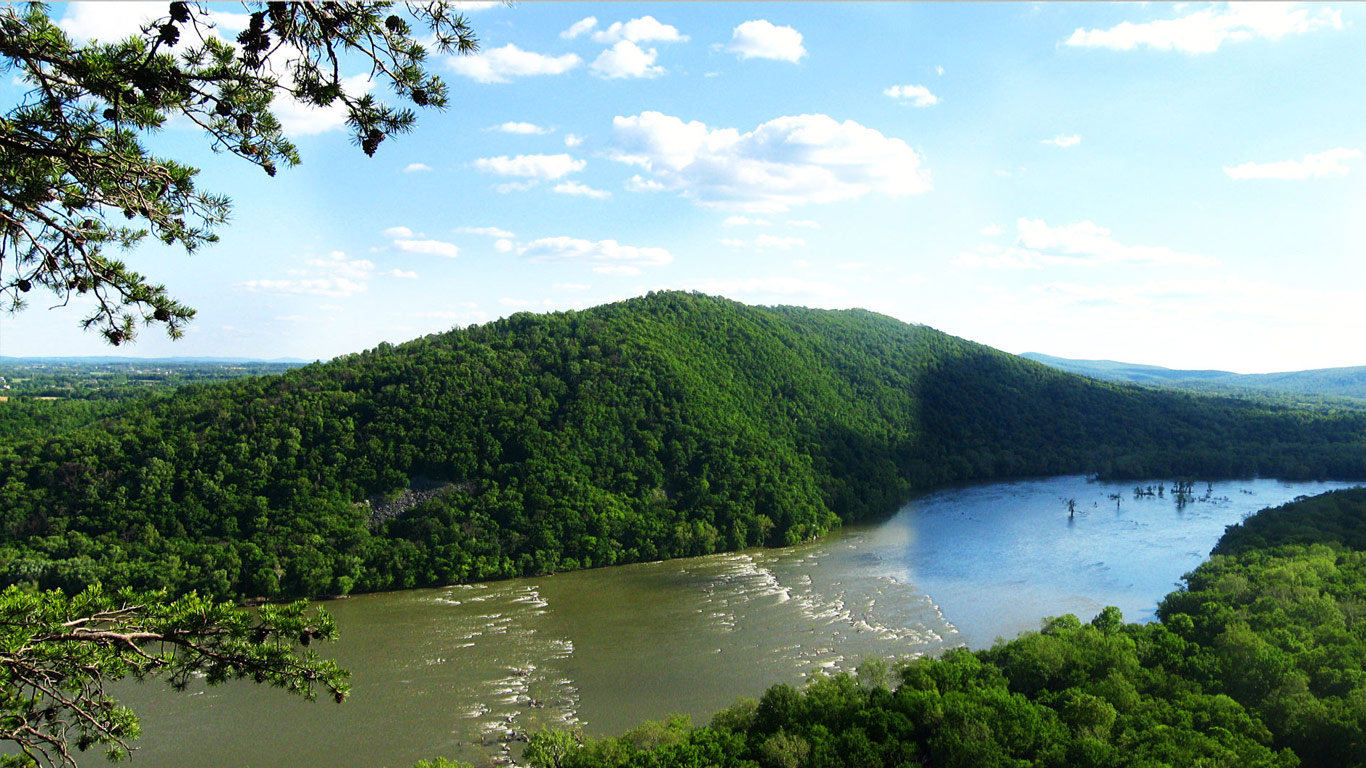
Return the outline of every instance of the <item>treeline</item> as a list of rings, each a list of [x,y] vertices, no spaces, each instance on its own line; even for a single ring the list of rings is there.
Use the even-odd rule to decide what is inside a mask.
[[[857,673],[818,678],[802,692],[783,684],[719,713],[707,727],[693,729],[684,718],[646,724],[618,738],[585,741],[565,731],[533,735],[526,757],[538,768],[678,768],[697,766],[756,768],[1067,767],[1237,766],[1351,768],[1366,765],[1366,551],[1343,543],[1366,541],[1366,490],[1356,488],[1265,510],[1229,532],[1216,550],[1240,553],[1213,556],[1160,604],[1156,623],[1125,624],[1116,608],[1108,608],[1086,625],[1070,615],[1044,621],[1043,628],[985,651],[952,650],[939,659],[920,659],[895,665],[867,660]]]
[[[1366,414],[1338,416],[1103,383],[1064,373],[942,333],[868,312],[751,307],[699,294],[661,293],[580,312],[523,315],[264,377],[195,385],[134,403],[96,424],[47,439],[6,440],[0,446],[0,581],[74,590],[97,579],[108,585],[189,590],[224,598],[333,594],[507,577],[801,541],[842,523],[888,512],[913,490],[972,480],[1082,472],[1118,477],[1267,475],[1298,479],[1366,477]]]

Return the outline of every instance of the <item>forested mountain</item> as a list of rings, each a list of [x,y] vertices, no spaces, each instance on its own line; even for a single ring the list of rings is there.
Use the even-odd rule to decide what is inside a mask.
[[[8,440],[0,447],[0,581],[76,588],[97,578],[112,585],[190,589],[225,597],[344,593],[555,571],[803,540],[841,523],[887,512],[914,489],[989,478],[1095,471],[1109,476],[1199,476],[1366,477],[1366,415],[1336,416],[1106,383],[1064,373],[929,329],[867,312],[754,307],[696,294],[660,293],[579,312],[527,314],[291,370],[281,375],[195,385],[128,403],[103,422],[48,439]]]
[[[1240,374],[1217,370],[1184,370],[1105,360],[1084,360],[1063,358],[1037,353],[1023,353],[1022,357],[1065,371],[1113,381],[1174,387],[1191,390],[1224,394],[1277,394],[1350,399],[1356,407],[1366,406],[1366,366],[1336,368],[1262,374]]]

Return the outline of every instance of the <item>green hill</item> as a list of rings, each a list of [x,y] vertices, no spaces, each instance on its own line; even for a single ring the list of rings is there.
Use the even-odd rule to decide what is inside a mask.
[[[540,573],[803,540],[848,521],[885,513],[916,489],[990,478],[1082,472],[1119,476],[1201,476],[1366,477],[1366,416],[1329,416],[1245,402],[1124,386],[1074,376],[920,326],[868,312],[753,307],[697,294],[661,293],[578,312],[525,315],[369,351],[271,376],[192,386],[128,404],[105,422],[48,439],[0,444],[0,581],[75,588],[93,580],[238,597],[341,593]]]

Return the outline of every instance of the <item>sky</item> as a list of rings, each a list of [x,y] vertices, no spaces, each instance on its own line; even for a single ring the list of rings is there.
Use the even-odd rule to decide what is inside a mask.
[[[0,355],[226,356],[321,359],[520,313],[580,309],[657,290],[695,290],[753,304],[868,309],[1008,351],[1253,373],[1366,364],[1366,158],[1366,5],[1274,3],[612,3],[475,4],[464,9],[482,44],[475,57],[433,56],[429,66],[451,86],[448,110],[422,112],[415,132],[388,141],[369,159],[350,141],[336,113],[280,105],[280,115],[304,162],[271,178],[239,159],[210,154],[204,135],[177,121],[145,142],[154,152],[198,165],[200,187],[230,195],[235,209],[220,243],[192,255],[152,243],[121,256],[199,312],[180,342],[147,328],[134,346],[114,349],[78,327],[82,309],[42,304],[0,319]],[[53,3],[53,14],[76,40],[130,33],[142,17],[164,15],[164,4]],[[223,5],[225,32],[241,22],[240,6]],[[7,74],[0,98],[13,99],[19,86]]]

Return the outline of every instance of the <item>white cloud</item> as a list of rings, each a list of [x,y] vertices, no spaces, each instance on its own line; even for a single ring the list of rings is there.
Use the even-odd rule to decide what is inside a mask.
[[[515,236],[512,232],[496,227],[457,227],[453,231],[457,233],[472,234],[500,238],[514,238]]]
[[[1307,154],[1302,161],[1283,161],[1257,164],[1250,162],[1233,167],[1224,167],[1224,172],[1234,180],[1253,179],[1304,180],[1321,178],[1327,176],[1346,176],[1350,168],[1344,164],[1346,160],[1361,159],[1362,150],[1339,148],[1316,154]]]
[[[409,279],[416,279],[419,277],[418,273],[411,271],[407,271],[399,269],[393,269],[390,273],[394,278]]]
[[[564,153],[553,155],[521,155],[514,157],[501,156],[475,159],[475,165],[479,170],[504,176],[516,176],[544,180],[557,179],[566,175],[583,169],[586,165],[586,161],[575,159]]]
[[[421,163],[411,163],[403,169],[403,173],[427,172],[432,170],[431,166]]]
[[[426,255],[435,255],[453,259],[458,257],[459,251],[458,247],[452,243],[431,239],[395,239],[392,244],[402,252]]]
[[[600,54],[590,67],[590,71],[595,75],[604,79],[653,78],[663,75],[666,71],[663,67],[654,65],[658,52],[654,49],[643,50],[630,40],[621,40]]]
[[[995,236],[1000,234],[1004,231],[999,226],[994,223],[992,223],[980,229],[980,234],[984,236]]]
[[[636,43],[656,41],[663,42],[683,42],[689,40],[688,36],[680,35],[677,29],[671,25],[661,23],[648,15],[624,23],[616,22],[605,29],[594,33],[593,38],[596,42],[606,44],[627,41]]]
[[[776,26],[764,19],[758,19],[745,22],[734,28],[732,40],[726,49],[739,55],[742,60],[760,58],[786,61],[797,63],[807,52],[802,45],[802,35],[790,26]]]
[[[415,235],[409,227],[398,226],[385,229],[382,234],[391,240],[394,247],[403,252],[430,255],[437,255],[449,258],[457,258],[459,251],[458,247],[450,243],[432,239],[418,239],[422,235]]]
[[[522,122],[505,122],[499,125],[491,127],[489,130],[497,131],[505,133],[525,135],[542,135],[551,132],[551,129],[545,128],[532,123]]]
[[[495,185],[494,189],[501,194],[507,194],[515,192],[522,192],[530,190],[537,186],[539,182],[536,180],[532,180],[525,182],[511,182]]]
[[[505,253],[510,252],[515,249],[515,244],[509,239],[498,239],[494,245],[495,250],[500,253]]]
[[[806,241],[802,238],[790,236],[776,236],[768,234],[762,234],[754,239],[755,246],[762,249],[767,248],[786,250],[796,247],[801,247],[806,245]]]
[[[919,85],[895,85],[884,90],[884,94],[892,98],[907,102],[916,107],[927,107],[938,103],[938,97],[931,93],[927,87]]]
[[[95,40],[105,43],[115,43],[141,33],[141,27],[150,22],[168,16],[168,4],[164,2],[74,2],[62,4],[63,14],[56,24],[77,43],[84,43]]]
[[[1040,143],[1056,146],[1061,148],[1065,148],[1077,145],[1081,142],[1081,137],[1076,134],[1071,135],[1059,135],[1051,139],[1042,140]]]
[[[561,32],[559,36],[563,39],[574,39],[586,33],[597,25],[597,17],[589,16],[575,23],[565,30]]]
[[[305,259],[305,269],[292,269],[288,271],[288,279],[249,280],[238,285],[251,292],[300,295],[310,295],[340,298],[363,292],[367,289],[367,282],[375,274],[375,265],[366,259],[349,260],[343,252],[335,251],[324,257]]]
[[[736,248],[747,247],[747,242],[746,240],[734,238],[722,238],[719,242],[723,245],[729,247]]]
[[[467,56],[455,56],[448,59],[449,66],[456,73],[483,83],[504,83],[515,77],[562,74],[582,64],[582,59],[574,54],[566,54],[558,57],[521,50],[511,43],[502,47]]]
[[[1068,46],[1130,50],[1143,46],[1158,50],[1177,50],[1190,54],[1215,52],[1226,41],[1240,42],[1255,39],[1277,40],[1287,35],[1304,33],[1326,27],[1342,29],[1341,11],[1319,6],[1312,10],[1303,3],[1281,2],[1241,2],[1203,8],[1172,19],[1162,19],[1143,23],[1123,22],[1109,29],[1076,30],[1066,42]]]
[[[1079,222],[1052,228],[1042,220],[1019,218],[1016,223],[1018,232],[1015,244],[1007,249],[988,243],[980,244],[976,250],[962,253],[952,261],[958,265],[975,267],[1036,269],[1051,265],[1079,265],[1122,264],[1203,266],[1217,263],[1213,258],[1187,253],[1160,246],[1129,246],[1115,241],[1108,230],[1089,221]]]
[[[942,65],[937,65],[935,68],[937,74],[941,76],[944,74],[945,70]]]
[[[551,190],[557,193],[564,194],[589,197],[595,199],[604,199],[610,197],[611,193],[605,190],[598,190],[577,182],[572,181],[569,181],[558,184]]]
[[[584,138],[571,133],[565,135],[564,139],[565,147],[574,148],[581,146],[584,142]]]
[[[844,290],[828,281],[810,280],[792,277],[768,277],[743,279],[704,279],[683,283],[682,288],[715,295],[722,295],[733,298],[748,297],[783,297],[786,301],[797,295],[815,301],[829,301],[841,299],[847,294]]]
[[[722,222],[723,226],[743,226],[747,225],[764,226],[772,225],[770,221],[762,218],[752,218],[740,215],[734,215],[728,217]]]
[[[673,257],[667,249],[652,247],[641,247],[622,245],[613,239],[593,241],[561,236],[538,239],[517,247],[518,254],[530,261],[543,262],[585,262],[595,266],[595,271],[601,271],[602,267],[614,268],[609,273],[626,274],[625,267],[637,271],[643,266],[657,266],[672,263]]]
[[[638,175],[626,182],[629,190],[674,190],[702,205],[753,213],[785,211],[793,206],[854,199],[875,191],[894,196],[924,192],[931,188],[928,172],[921,167],[921,157],[901,139],[892,138],[852,121],[839,122],[823,114],[779,117],[743,134],[734,129],[712,129],[698,121],[689,122],[657,112],[645,112],[635,116],[614,118],[616,145],[612,157],[618,161],[643,167],[650,178]]]

